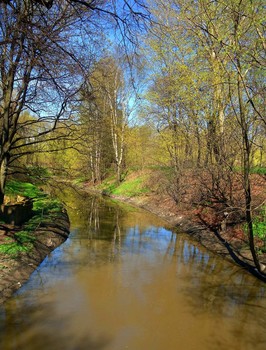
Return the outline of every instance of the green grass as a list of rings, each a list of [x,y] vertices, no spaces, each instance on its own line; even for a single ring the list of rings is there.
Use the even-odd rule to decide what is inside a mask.
[[[116,177],[117,176],[113,175],[106,178],[106,179],[101,182],[102,183],[96,186],[96,187],[103,190],[104,189],[105,189],[110,186],[114,185],[116,181]]]
[[[50,197],[36,186],[30,183],[16,181],[12,180],[7,183],[6,190],[6,195],[11,197],[15,197],[18,195],[29,198],[33,199],[33,210],[37,213],[46,214],[49,212],[58,212],[62,210],[62,206],[60,202],[56,199]]]
[[[89,181],[88,177],[84,176],[77,178],[74,180],[73,179],[73,184],[76,185],[81,185],[86,182]]]
[[[138,178],[130,179],[128,179],[119,184],[118,184],[114,181],[110,181],[110,179],[101,185],[101,189],[102,189],[104,194],[108,195],[112,195],[128,197],[133,197],[141,195],[150,192],[149,188],[146,187],[145,183],[146,177],[144,176],[139,176]]]
[[[9,242],[0,245],[0,254],[9,255],[14,258],[16,258],[20,253],[24,252],[28,252],[32,249],[32,245],[27,243],[28,244],[21,244],[16,241],[12,241],[14,242]]]
[[[131,197],[136,196],[149,192],[149,189],[145,187],[145,179],[144,179],[141,177],[135,179],[121,183],[118,187],[114,188],[113,193],[115,195],[126,196]]]
[[[266,167],[262,167],[256,166],[257,167],[253,167],[250,169],[250,173],[253,174],[266,175]]]
[[[9,181],[6,187],[6,194],[11,197],[15,197],[18,195],[31,198],[33,201],[33,210],[35,215],[27,222],[23,226],[23,230],[18,232],[14,234],[12,238],[7,237],[6,243],[0,245],[0,253],[10,255],[13,257],[17,257],[19,253],[25,252],[29,252],[32,248],[35,239],[36,239],[33,235],[33,233],[40,224],[47,221],[48,222],[54,219],[55,214],[61,212],[63,208],[62,204],[56,199],[50,197],[42,191],[36,186],[31,184],[13,180]]]
[[[14,257],[14,258],[18,256],[18,254],[24,252],[28,252],[32,249],[33,243],[34,242],[36,238],[32,235],[32,232],[28,231],[26,227],[24,231],[20,231],[14,234],[13,238],[9,237],[6,238],[6,243],[2,244],[0,244],[0,253]]]
[[[44,196],[44,193],[36,186],[30,183],[23,182],[12,180],[7,183],[6,188],[6,195],[9,196],[16,196],[18,195],[31,198],[35,198]]]
[[[62,209],[63,208],[61,202],[56,199],[51,198],[47,196],[46,197],[36,198],[35,199],[33,205],[33,210],[38,213],[46,214],[60,212]]]
[[[266,167],[256,166],[250,168],[250,174],[253,174],[266,175]],[[232,169],[236,172],[241,173],[243,172],[243,168],[239,167],[235,167]]]
[[[261,252],[265,253],[266,251],[266,207],[263,207],[263,208],[260,213],[260,214],[254,217],[253,220],[252,224],[254,237],[256,237],[260,239],[263,243],[263,245],[260,249]],[[245,223],[244,228],[244,230],[247,234],[247,226]]]

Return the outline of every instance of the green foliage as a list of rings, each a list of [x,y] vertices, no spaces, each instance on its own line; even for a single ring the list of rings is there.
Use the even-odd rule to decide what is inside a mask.
[[[86,176],[82,176],[73,180],[73,184],[79,186],[77,185],[81,185],[87,181],[88,181],[88,177]]]
[[[29,243],[33,243],[35,241],[35,237],[30,233],[28,228],[26,229],[18,232],[14,234],[15,239],[18,244],[23,245]]]
[[[263,167],[258,166],[250,168],[250,172],[248,173],[253,174],[266,175],[266,167]],[[243,173],[243,168],[239,167],[240,166],[235,166],[234,168],[233,166],[233,171],[237,172],[238,173]]]
[[[113,194],[123,196],[123,195],[131,197],[136,196],[149,192],[149,189],[145,187],[144,180],[144,179],[140,177],[129,181],[126,181],[122,183],[117,187],[113,190]]]
[[[101,183],[95,187],[103,192],[103,194],[107,194],[107,195],[112,193],[112,192],[115,188],[117,186],[116,181],[116,176],[114,175],[112,175],[108,177]]]
[[[253,223],[253,228],[255,235],[259,237],[261,239],[265,240],[266,238],[266,221],[262,222],[261,222],[257,220],[256,219]]]
[[[147,169],[156,170],[162,171],[168,173],[168,172],[173,171],[173,167],[169,166],[161,165],[150,165],[152,166],[148,166]]]
[[[260,214],[259,215],[254,217],[252,223],[254,236],[260,239],[263,243],[263,247],[259,248],[262,252],[266,252],[266,207],[263,207],[263,208]],[[245,223],[244,228],[245,232],[247,232],[247,226]]]
[[[7,183],[6,190],[6,194],[9,196],[15,196],[19,195],[33,199],[33,210],[38,214],[46,214],[50,212],[58,212],[62,210],[62,204],[56,199],[50,198],[47,194],[42,191],[36,186],[30,183],[16,181],[12,180]]]
[[[266,205],[262,210],[259,216],[256,216],[253,221],[253,229],[256,235],[257,236],[261,239],[266,240]]]
[[[113,194],[113,193],[116,188],[116,184],[114,183],[112,184],[111,184],[105,188],[103,189],[102,193],[105,195],[109,195]]]

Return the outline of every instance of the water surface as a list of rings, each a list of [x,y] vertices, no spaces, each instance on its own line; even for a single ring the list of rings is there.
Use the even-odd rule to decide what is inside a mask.
[[[121,349],[144,350],[192,350],[238,349],[262,350],[266,349],[266,295],[265,284],[250,276],[239,268],[209,253],[183,234],[177,234],[165,223],[151,214],[124,204],[116,204],[96,197],[81,196],[74,192],[69,192],[66,200],[71,220],[71,237],[50,255],[32,275],[29,281],[0,310],[0,349],[55,350],[86,350],[90,349],[117,350]]]

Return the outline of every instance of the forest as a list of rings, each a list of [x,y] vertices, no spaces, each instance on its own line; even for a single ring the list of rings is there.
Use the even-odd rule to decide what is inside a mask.
[[[194,210],[210,225],[208,214],[215,216],[215,225],[220,228],[225,220],[231,224],[240,224],[246,236],[254,265],[261,275],[265,276],[266,268],[260,259],[266,251],[266,213],[265,192],[266,172],[265,53],[266,49],[265,28],[265,5],[263,0],[190,0],[116,0],[112,1],[98,0],[49,0],[1,0],[0,5],[0,204],[4,203],[6,185],[11,178],[36,183],[53,183],[64,180],[103,189],[110,195],[134,173],[137,179],[133,195],[138,195],[137,185],[141,194],[165,193],[172,198],[177,207]]]

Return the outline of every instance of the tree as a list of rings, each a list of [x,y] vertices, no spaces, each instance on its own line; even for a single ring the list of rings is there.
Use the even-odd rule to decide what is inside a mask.
[[[163,155],[163,159],[165,159],[165,150],[160,139],[156,130],[153,126],[147,124],[141,125],[131,125],[127,127],[125,141],[125,154],[126,162],[127,166],[136,169],[143,169],[149,166],[157,165],[162,163],[161,154]]]
[[[264,108],[262,102],[265,98],[261,89],[259,87],[261,82],[259,76],[262,72],[262,68],[265,63],[265,40],[261,34],[263,30],[262,24],[265,13],[262,1],[258,0],[253,2],[237,0],[232,0],[225,4],[219,1],[212,3],[205,1],[199,2],[200,16],[188,19],[193,26],[198,28],[212,44],[214,57],[219,71],[223,77],[230,99],[230,105],[239,127],[240,138],[242,146],[242,161],[243,187],[245,199],[244,209],[248,233],[249,244],[254,263],[259,272],[263,273],[264,268],[260,263],[256,251],[254,239],[252,213],[252,197],[250,176],[251,164],[251,149],[254,147],[253,142],[254,136],[253,132],[258,124],[262,127],[265,127],[265,118],[263,112]],[[215,103],[219,107],[219,102],[227,98],[221,90],[215,92],[215,97],[219,96]],[[220,20],[222,15],[223,21]]]
[[[205,176],[207,180],[208,200],[215,201],[221,210],[244,212],[248,229],[249,243],[255,267],[263,274],[263,270],[258,259],[254,241],[252,218],[255,209],[252,204],[252,196],[250,178],[253,155],[263,146],[260,137],[263,129],[265,135],[265,95],[262,88],[265,69],[265,43],[263,21],[265,9],[261,0],[249,1],[238,0],[222,1],[193,1],[173,0],[165,1],[157,0],[151,10],[157,24],[152,29],[151,33],[153,40],[150,47],[162,68],[154,65],[155,78],[148,97],[159,106],[157,113],[169,130],[174,129],[178,131],[173,138],[171,149],[175,149],[173,160],[177,159],[180,163],[180,150],[182,153],[181,131],[184,127],[189,138],[195,133],[198,147],[198,165],[200,165],[203,152],[205,156],[205,172],[201,172],[201,176]],[[233,180],[241,175],[243,182],[243,203],[237,199],[232,192]],[[192,144],[193,152],[185,153],[190,158],[195,152],[195,145]],[[235,171],[236,165],[242,170],[240,174]],[[189,74],[182,74],[186,69]]]
[[[90,76],[89,81],[91,88],[90,96],[88,96],[88,100],[85,99],[85,105],[89,103],[90,107],[90,114],[87,114],[87,117],[92,118],[97,121],[94,129],[96,132],[93,137],[94,138],[93,147],[97,154],[94,158],[94,167],[96,167],[97,161],[100,165],[100,157],[105,155],[101,151],[106,140],[111,140],[112,158],[116,169],[117,181],[121,182],[121,175],[124,158],[125,142],[125,133],[128,120],[127,107],[127,99],[123,74],[121,69],[113,57],[105,57],[96,63],[93,71]]]
[[[105,100],[99,85],[97,65],[96,65],[94,70],[90,75],[90,81],[86,88],[83,89],[81,93],[81,104],[79,110],[79,120],[78,131],[81,142],[81,146],[79,152],[84,164],[82,171],[83,174],[90,173],[89,175],[93,183],[102,181],[106,174],[109,170],[113,161],[112,142],[111,140],[110,129],[108,121],[108,116],[106,112]]]
[[[59,120],[70,118],[70,110],[68,104],[79,89],[80,81],[77,74],[81,72],[81,65],[77,60],[77,47],[70,44],[76,34],[69,36],[76,15],[73,9],[68,4],[60,6],[56,9],[48,13],[26,1],[18,1],[9,6],[2,3],[0,8],[2,21],[1,30],[1,49],[0,53],[1,83],[0,96],[1,100],[0,111],[0,202],[3,201],[4,190],[8,167],[12,162],[12,158],[28,154],[30,146],[40,142],[48,142],[48,138],[44,137],[56,129]],[[25,110],[31,111],[32,119],[23,119],[22,115]],[[77,73],[76,76],[77,84],[73,84],[74,66]]]

